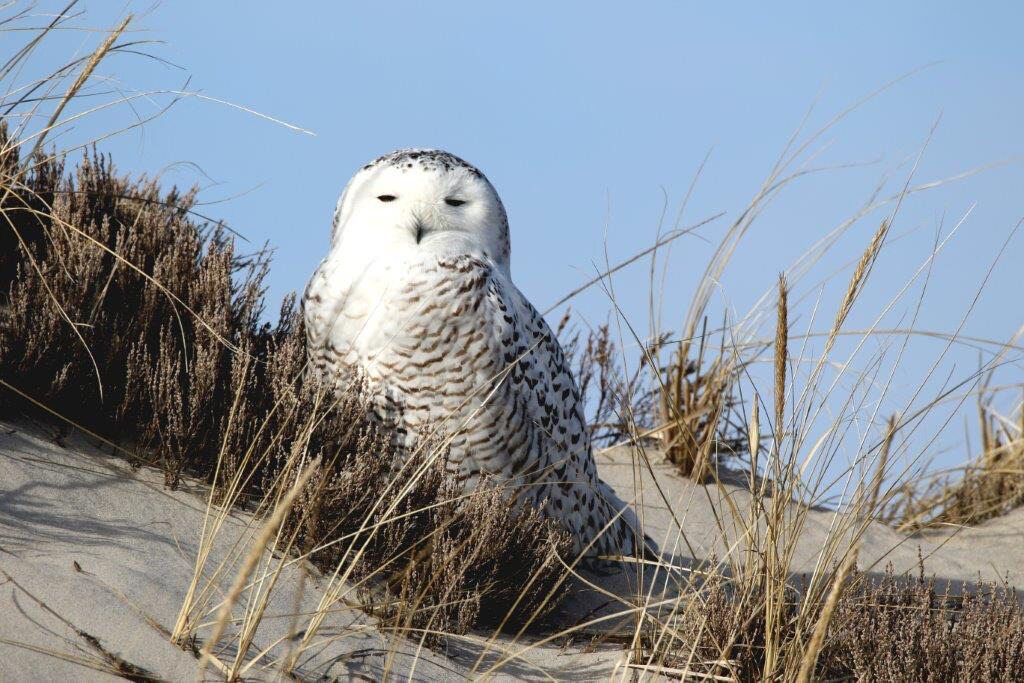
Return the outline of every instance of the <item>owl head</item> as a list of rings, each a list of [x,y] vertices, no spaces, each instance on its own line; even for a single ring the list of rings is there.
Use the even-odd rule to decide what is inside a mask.
[[[380,157],[361,168],[348,183],[337,204],[332,234],[332,249],[369,259],[384,256],[399,258],[420,256],[445,257],[468,254],[484,258],[492,262],[508,274],[510,253],[509,229],[505,209],[494,188],[483,174],[472,165],[445,151],[429,149],[408,149],[395,151]]]

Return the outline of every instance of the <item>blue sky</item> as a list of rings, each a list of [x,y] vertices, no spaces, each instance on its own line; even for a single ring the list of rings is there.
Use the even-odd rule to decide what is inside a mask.
[[[683,217],[684,225],[725,210],[725,217],[674,244],[663,299],[666,328],[679,328],[696,281],[729,223],[741,213],[810,107],[809,133],[864,95],[904,74],[926,67],[865,104],[818,140],[813,166],[858,165],[805,177],[786,190],[757,221],[722,279],[711,314],[727,309],[740,316],[797,256],[861,205],[885,176],[887,193],[900,190],[935,121],[939,123],[914,175],[914,183],[936,180],[995,162],[1009,163],[905,201],[891,241],[850,321],[853,327],[867,325],[928,254],[940,225],[944,234],[974,205],[974,210],[936,263],[917,326],[934,330],[956,330],[995,254],[1024,212],[1023,53],[1018,36],[1024,13],[1018,3],[812,3],[762,4],[671,2],[629,3],[253,3],[177,0],[158,5],[87,2],[79,26],[106,28],[126,9],[138,12],[136,37],[163,41],[146,49],[177,66],[124,54],[104,64],[99,75],[125,92],[185,88],[252,108],[315,132],[302,134],[221,104],[189,97],[152,123],[102,144],[123,171],[161,173],[166,183],[200,184],[206,213],[223,219],[257,245],[268,240],[277,250],[269,284],[272,301],[302,286],[326,248],[333,203],[351,173],[368,159],[399,146],[441,146],[476,164],[490,177],[505,201],[513,229],[512,270],[522,290],[542,309],[591,275],[606,259],[622,259],[653,242],[666,196],[673,215],[706,153],[710,157]],[[963,331],[1005,341],[1024,321],[1024,237],[1011,243]],[[817,297],[816,283],[857,257],[885,213],[875,212],[856,225],[795,291]],[[88,118],[58,140],[69,145],[153,111],[166,97],[156,96]],[[647,271],[644,265],[624,272],[613,281],[622,310],[640,329],[647,329]],[[100,39],[96,33],[68,31],[40,51],[38,62],[65,60],[69,50],[91,51]],[[898,371],[909,387],[941,348],[924,340]],[[584,317],[598,323],[611,308],[607,297],[596,288],[573,303]],[[822,293],[820,329],[830,322],[849,270],[836,275]],[[978,364],[976,350],[946,359],[961,373]],[[895,325],[914,305],[912,298],[896,306],[886,321]]]

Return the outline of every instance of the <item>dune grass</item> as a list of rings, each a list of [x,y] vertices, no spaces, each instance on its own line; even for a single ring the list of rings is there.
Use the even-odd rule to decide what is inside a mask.
[[[884,513],[885,519],[903,532],[953,525],[974,525],[999,516],[1024,505],[1024,402],[1020,402],[1005,416],[992,404],[997,392],[986,384],[979,390],[977,402],[979,435],[978,455],[961,467],[931,473],[925,480],[914,485],[907,483],[897,488],[889,508]]]
[[[563,533],[535,514],[511,511],[504,491],[487,486],[465,495],[444,470],[445,434],[424,441],[409,458],[396,458],[388,434],[368,418],[358,385],[340,396],[306,380],[303,334],[293,298],[285,301],[275,322],[266,323],[263,283],[271,263],[266,250],[242,255],[229,229],[196,213],[195,192],[163,191],[155,180],[124,178],[95,150],[69,169],[65,153],[45,152],[46,135],[80,114],[64,114],[106,57],[122,48],[130,17],[101,39],[95,53],[6,96],[0,139],[0,399],[4,411],[39,415],[39,406],[94,435],[137,464],[159,467],[172,488],[188,475],[208,484],[207,513],[188,591],[169,637],[230,680],[266,671],[302,677],[304,657],[328,639],[328,618],[339,609],[363,610],[393,640],[433,648],[462,633],[482,633],[496,660],[479,659],[472,673],[483,677],[540,645],[585,632],[586,625],[539,624],[556,606],[569,580],[590,581],[566,552]],[[727,463],[744,465],[750,498],[743,507],[722,496],[721,537],[735,539],[726,555],[683,568],[667,557],[687,547],[685,518],[659,542],[667,559],[637,565],[640,581],[632,601],[619,596],[618,616],[632,617],[617,673],[711,680],[1010,680],[1024,665],[1024,614],[1010,586],[984,586],[963,595],[936,592],[924,576],[871,578],[858,569],[858,544],[871,525],[884,522],[904,530],[983,521],[1022,504],[1023,416],[1001,414],[981,398],[981,457],[957,476],[921,487],[909,476],[924,454],[908,454],[904,437],[945,395],[889,417],[863,398],[869,384],[887,393],[892,381],[876,362],[848,388],[839,381],[874,330],[859,334],[848,359],[834,361],[849,318],[888,240],[904,199],[941,183],[913,183],[914,169],[898,193],[873,198],[786,272],[746,317],[708,326],[711,295],[738,244],[771,200],[806,172],[814,141],[857,105],[808,136],[799,129],[751,202],[729,227],[709,263],[678,334],[658,328],[653,302],[661,236],[651,251],[652,327],[643,339],[615,306],[608,323],[585,333],[564,318],[559,330],[587,398],[595,441],[630,446],[637,471],[660,455],[709,489],[727,489],[721,476]],[[827,302],[815,302],[805,334],[794,334],[797,282],[841,234],[884,209],[830,315]],[[293,569],[320,574],[321,600],[312,613],[293,612],[289,630],[259,652],[254,638],[282,576]],[[812,505],[838,488],[842,502],[811,574],[794,579],[794,553]],[[212,550],[237,508],[250,512],[248,531],[224,558]],[[872,426],[854,439],[856,455],[837,481],[832,478],[854,419]],[[770,387],[761,392],[749,369],[758,362],[771,362]],[[53,104],[42,128],[31,130],[17,113],[41,114],[44,103]],[[807,346],[820,314],[830,320],[819,347]],[[29,50],[15,53],[0,73],[0,82],[11,78]],[[895,297],[931,271],[931,253]],[[657,489],[636,494],[672,506]],[[906,339],[895,350],[895,364],[906,352]],[[991,361],[967,383],[987,376]]]

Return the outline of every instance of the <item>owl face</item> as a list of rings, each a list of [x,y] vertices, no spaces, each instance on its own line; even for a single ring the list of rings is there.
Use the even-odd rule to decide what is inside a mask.
[[[381,157],[362,168],[349,182],[340,199],[336,210],[332,243],[334,249],[352,256],[357,253],[364,259],[387,257],[403,258],[432,257],[440,258],[468,254],[488,259],[507,272],[509,260],[508,224],[504,208],[496,192],[484,175],[474,167],[451,154],[437,150],[400,150]]]

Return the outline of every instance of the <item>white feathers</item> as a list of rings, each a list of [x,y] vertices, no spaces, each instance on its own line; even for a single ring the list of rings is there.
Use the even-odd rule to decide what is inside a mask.
[[[502,203],[487,179],[475,168],[444,151],[408,150],[385,155],[358,171],[346,188],[337,207],[330,251],[311,279],[304,298],[308,351],[312,363],[326,380],[340,382],[355,368],[368,379],[383,418],[397,420],[410,439],[440,426],[451,435],[451,465],[470,487],[484,474],[517,487],[520,502],[538,507],[574,534],[577,552],[595,540],[587,554],[631,554],[636,551],[635,518],[611,492],[597,477],[579,394],[560,347],[548,325],[510,280],[508,223]]]

